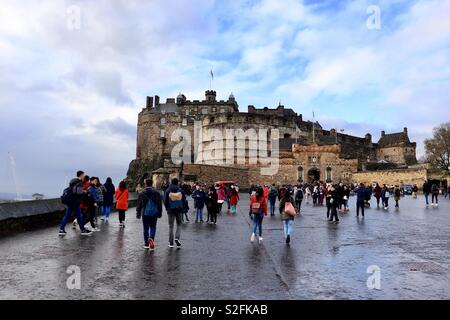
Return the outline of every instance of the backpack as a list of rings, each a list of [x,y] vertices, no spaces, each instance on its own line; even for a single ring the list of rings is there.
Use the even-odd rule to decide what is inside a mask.
[[[170,192],[168,196],[169,198],[169,208],[172,209],[183,209],[183,200],[182,202],[183,196],[181,191],[177,191],[179,192]]]
[[[261,214],[263,211],[263,205],[262,207],[261,202],[256,201],[252,204],[251,209],[252,214]]]
[[[300,188],[299,191],[298,189],[295,196],[295,200],[298,201],[303,200],[303,192]]]
[[[146,194],[144,194],[145,196],[148,200],[144,209],[143,215],[145,216],[154,217],[158,215],[158,211],[153,199],[149,198]]]
[[[71,187],[68,187],[63,190],[63,193],[61,197],[61,202],[65,205],[70,206],[75,205],[77,199],[76,198]]]
[[[272,199],[276,198],[278,194],[277,190],[275,189],[271,189],[269,193],[269,198]]]

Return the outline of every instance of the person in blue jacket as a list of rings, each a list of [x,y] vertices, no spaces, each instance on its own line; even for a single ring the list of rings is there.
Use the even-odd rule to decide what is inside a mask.
[[[188,205],[185,195],[183,191],[179,186],[179,180],[176,178],[174,178],[164,194],[164,204],[166,208],[169,220],[169,248],[173,248],[175,243],[178,249],[182,248],[181,247],[181,240],[180,242],[181,230],[180,226],[182,223],[182,216],[183,212]],[[174,224],[175,220],[177,225],[177,226],[174,238]]]
[[[99,206],[99,198],[96,189],[97,179],[99,179],[95,177],[91,177],[90,180],[90,184],[88,188],[87,189],[87,203],[88,221],[86,222],[89,222],[91,226],[91,231],[97,232],[101,230],[95,225],[95,219],[97,211],[97,209]]]
[[[203,223],[203,211],[205,204],[206,199],[207,197],[205,192],[200,184],[197,184],[195,189],[193,193],[192,192],[192,197],[194,200],[194,206],[196,213],[195,223],[199,223],[197,222]]]
[[[359,187],[356,192],[357,199],[356,200],[356,207],[357,217],[359,217],[359,212],[361,208],[362,217],[364,217],[364,213],[365,201],[367,197],[367,190],[364,185],[363,183],[360,183]]]

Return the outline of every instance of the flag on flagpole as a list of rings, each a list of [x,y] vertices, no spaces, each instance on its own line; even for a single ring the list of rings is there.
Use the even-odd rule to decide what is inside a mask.
[[[210,72],[212,80],[213,78],[214,80],[214,75],[212,70]]]

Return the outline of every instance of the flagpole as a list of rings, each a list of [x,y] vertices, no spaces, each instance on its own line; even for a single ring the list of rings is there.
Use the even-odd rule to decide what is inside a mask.
[[[313,110],[313,144],[315,144],[315,115]]]

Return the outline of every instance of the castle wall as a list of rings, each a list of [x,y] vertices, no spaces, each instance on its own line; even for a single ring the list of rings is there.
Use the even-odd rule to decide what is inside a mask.
[[[394,170],[380,171],[358,172],[353,174],[352,179],[353,181],[358,183],[363,182],[361,183],[371,184],[375,182],[379,183],[380,185],[385,184],[392,185],[413,184],[417,184],[420,188],[425,180],[428,179],[428,174],[427,169],[419,168],[421,169],[404,169]]]

